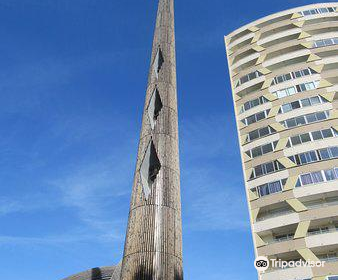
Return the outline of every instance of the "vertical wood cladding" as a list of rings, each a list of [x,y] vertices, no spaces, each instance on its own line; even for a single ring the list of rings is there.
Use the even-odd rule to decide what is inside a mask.
[[[180,190],[180,179],[178,133],[176,78],[175,40],[174,27],[174,0],[159,0],[156,24],[146,96],[145,100],[141,133],[129,214],[129,218],[122,265],[121,280],[183,280],[182,257],[182,232]],[[151,140],[155,148],[156,154],[160,162],[160,169],[150,186],[150,194],[146,198],[142,185],[140,170],[148,146]],[[162,105],[154,124],[154,120],[150,120],[148,110],[155,89],[159,95]]]

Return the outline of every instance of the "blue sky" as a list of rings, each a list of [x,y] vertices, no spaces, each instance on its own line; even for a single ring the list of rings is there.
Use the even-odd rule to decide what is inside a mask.
[[[157,1],[110,0],[0,0],[0,105],[0,264],[1,279],[11,279],[19,273],[26,280],[58,280],[69,275],[92,267],[115,264],[121,259],[142,114],[156,10]],[[236,5],[224,0],[186,0],[176,2],[177,69],[178,77],[182,199],[183,207],[184,265],[186,279],[203,280],[233,279],[242,280],[255,279],[256,273],[252,264],[254,258],[240,162],[224,46],[223,36],[246,23],[277,11],[316,2],[297,0],[270,1],[266,0],[248,1],[236,1]]]

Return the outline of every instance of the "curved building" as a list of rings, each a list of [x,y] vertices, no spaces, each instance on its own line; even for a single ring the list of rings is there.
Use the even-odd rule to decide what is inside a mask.
[[[256,256],[267,256],[270,260],[269,270],[259,274],[259,278],[265,280],[306,280],[310,279],[323,280],[338,280],[338,114],[338,15],[337,11],[338,3],[323,3],[296,8],[268,16],[242,27],[225,37],[229,69],[233,95],[247,196]],[[325,261],[324,267],[290,267],[282,269],[270,265],[272,259],[287,261],[305,260],[316,261]]]
[[[121,262],[119,265],[115,266],[111,266],[96,268],[91,269],[68,277],[62,280],[120,280],[121,266]]]

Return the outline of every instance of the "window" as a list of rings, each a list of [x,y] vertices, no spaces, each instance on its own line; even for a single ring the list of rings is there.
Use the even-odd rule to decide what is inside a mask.
[[[321,131],[316,131],[312,133],[312,135],[314,140],[319,140],[323,139],[323,135],[322,135]]]
[[[330,159],[330,156],[329,149],[326,148],[324,149],[319,150],[319,153],[322,160]]]
[[[321,172],[314,172],[312,173],[311,173],[313,180],[314,183],[319,183],[324,181],[324,180],[323,176]]]
[[[236,87],[237,87],[249,81],[259,77],[263,75],[263,73],[262,75],[259,71],[256,71],[252,72],[240,78],[236,85]]]
[[[270,111],[270,109],[263,111],[250,116],[246,118],[241,120],[243,124],[248,125],[255,123],[266,118],[268,115]]]
[[[276,160],[271,162],[270,162],[259,165],[253,168],[253,171],[251,176],[250,179],[253,179],[259,177],[263,175],[269,174],[277,171],[285,169],[285,167],[280,163]]]
[[[327,181],[331,181],[336,180],[338,176],[337,177],[337,172],[336,173],[334,169],[328,169],[330,170],[326,170],[324,171],[325,177]],[[337,167],[336,170],[337,171]]]
[[[147,200],[151,192],[151,186],[154,182],[161,168],[161,165],[157,155],[155,147],[153,141],[150,141],[147,148],[145,155],[140,168],[141,182],[143,189],[143,193],[145,197],[146,201]]]
[[[338,179],[338,172],[337,174],[338,169],[337,168],[333,169],[324,170],[316,171],[310,173],[302,174],[300,175],[296,185],[296,187],[299,187],[309,185],[316,184],[324,182],[328,182],[333,181]]]
[[[281,106],[278,113],[286,113],[290,111],[305,107],[312,106],[319,104],[325,103],[328,101],[326,100],[320,96],[313,96],[315,97],[307,98],[299,100],[289,103],[287,103]]]
[[[292,72],[286,74],[280,75],[274,78],[272,82],[272,85],[274,85],[285,82],[291,80],[306,76],[314,74],[316,74],[317,73],[313,70],[309,68],[305,68],[307,69],[304,69]]]
[[[338,276],[328,276],[327,280],[338,280]]]
[[[306,174],[300,175],[301,183],[302,185],[306,185],[313,184],[313,180],[311,174],[310,172],[310,174]]]
[[[271,143],[270,143],[257,147],[254,148],[250,150],[246,151],[246,153],[249,157],[254,158],[261,156],[268,153],[273,152],[278,142],[279,141],[275,141]]]
[[[158,77],[158,75],[164,62],[164,60],[162,52],[160,48],[159,48],[155,57],[155,59],[153,69],[155,73],[156,77],[157,79]]]
[[[338,44],[338,38],[332,38],[328,39],[318,40],[314,41],[313,46],[315,48],[323,47],[328,46],[334,45]]]
[[[330,147],[323,149],[310,151],[308,152],[297,154],[298,155],[289,156],[289,159],[293,162],[299,166],[299,165],[303,165],[308,164],[314,162],[320,161],[337,158],[338,156],[338,147]]]
[[[301,134],[300,137],[300,139],[302,143],[306,143],[311,141],[311,138],[309,133],[304,133],[306,134]]]
[[[162,110],[163,106],[159,93],[157,89],[155,89],[149,102],[149,104],[147,110],[148,116],[151,126],[152,129],[154,129],[157,119],[161,110]]]
[[[257,106],[265,103],[269,101],[264,97],[262,96],[258,98],[247,102],[245,103],[244,104],[241,108],[240,113],[242,113],[251,109],[252,108],[256,107]]]
[[[251,141],[252,141],[259,138],[275,133],[276,131],[269,126],[268,126],[266,127],[265,127],[249,132],[248,136],[248,140]]]
[[[330,159],[333,158],[337,158],[338,156],[338,147],[329,147],[331,148],[326,148],[319,150],[319,153],[322,160]]]
[[[261,197],[272,194],[277,193],[282,191],[287,179],[282,179],[284,180],[280,180],[264,184],[265,185],[261,185],[256,188],[251,189],[253,192],[258,193],[259,197]]]
[[[273,94],[278,98],[280,99],[281,98],[305,91],[312,90],[317,88],[319,84],[319,81],[313,81],[315,82],[310,82],[301,84],[283,89],[277,91],[272,93]]]
[[[326,13],[335,12],[335,8],[329,7],[322,8],[307,10],[303,11],[300,13],[304,16],[312,15],[317,14],[321,14]],[[331,280],[330,278],[329,280]]]
[[[300,116],[295,118],[288,119],[284,121],[281,122],[281,124],[287,128],[290,128],[316,122],[319,121],[324,120],[329,118],[329,111],[324,111],[322,112],[312,113],[304,116]]]

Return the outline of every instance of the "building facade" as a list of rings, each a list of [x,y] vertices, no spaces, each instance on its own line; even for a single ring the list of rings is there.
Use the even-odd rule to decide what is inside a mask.
[[[286,261],[301,260],[326,261],[324,267],[290,267],[286,269],[270,268],[258,276],[263,280],[327,280],[338,280],[338,104],[338,3],[326,3],[300,7],[271,15],[242,27],[225,37],[226,48],[239,138],[245,184],[256,256],[265,256],[269,259],[278,259]]]

